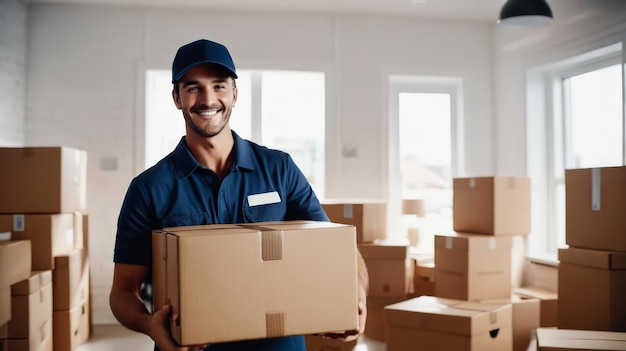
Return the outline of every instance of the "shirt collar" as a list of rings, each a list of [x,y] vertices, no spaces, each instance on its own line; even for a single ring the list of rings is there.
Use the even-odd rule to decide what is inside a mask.
[[[188,176],[197,168],[204,168],[193,156],[186,144],[186,137],[183,136],[172,154],[173,156],[176,169],[177,178],[184,178]],[[235,132],[231,130],[234,140],[234,158],[233,167],[237,167],[250,170],[255,170],[252,154],[252,149],[249,143],[243,139]]]

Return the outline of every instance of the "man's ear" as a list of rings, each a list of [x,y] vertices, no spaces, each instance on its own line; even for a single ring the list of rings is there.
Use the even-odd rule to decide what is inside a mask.
[[[172,97],[176,107],[180,110],[182,109],[182,104],[181,104],[179,95],[176,92],[174,88],[172,91]]]

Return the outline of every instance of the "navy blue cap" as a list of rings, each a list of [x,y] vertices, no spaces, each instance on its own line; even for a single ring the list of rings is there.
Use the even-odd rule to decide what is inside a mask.
[[[204,39],[201,39],[185,45],[179,48],[174,59],[172,67],[172,83],[177,81],[194,66],[204,63],[210,63],[220,66],[228,71],[233,78],[237,78],[235,66],[231,56],[227,48],[223,45],[219,43]]]

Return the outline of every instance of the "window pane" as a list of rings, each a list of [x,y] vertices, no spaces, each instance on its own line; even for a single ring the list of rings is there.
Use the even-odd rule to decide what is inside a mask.
[[[452,159],[451,150],[451,106],[450,95],[446,94],[420,93],[399,93],[399,139],[400,169],[402,185],[402,197],[406,199],[416,198],[424,200],[425,218],[421,219],[418,249],[428,251],[433,251],[433,237],[436,232],[448,230],[452,227],[452,186],[451,163]]]
[[[251,139],[252,137],[251,129],[252,107],[252,76],[251,71],[239,70],[237,72],[238,77],[236,80],[237,90],[237,100],[232,112],[230,119],[230,127],[241,137],[245,139]]]
[[[323,73],[317,72],[271,71],[264,71],[262,75],[262,141],[265,146],[282,150],[290,154],[296,163],[308,179],[319,197],[323,197],[325,165],[325,78]]]
[[[571,148],[568,152],[568,168],[581,168],[615,166],[622,164],[622,96],[621,69],[620,65],[615,65],[569,78],[571,138]]]

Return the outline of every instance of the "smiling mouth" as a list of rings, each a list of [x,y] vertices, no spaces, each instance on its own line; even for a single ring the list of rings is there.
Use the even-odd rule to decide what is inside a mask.
[[[223,110],[219,109],[216,109],[218,110],[209,110],[193,111],[197,114],[201,116],[208,116],[208,117],[217,115],[217,114]]]

